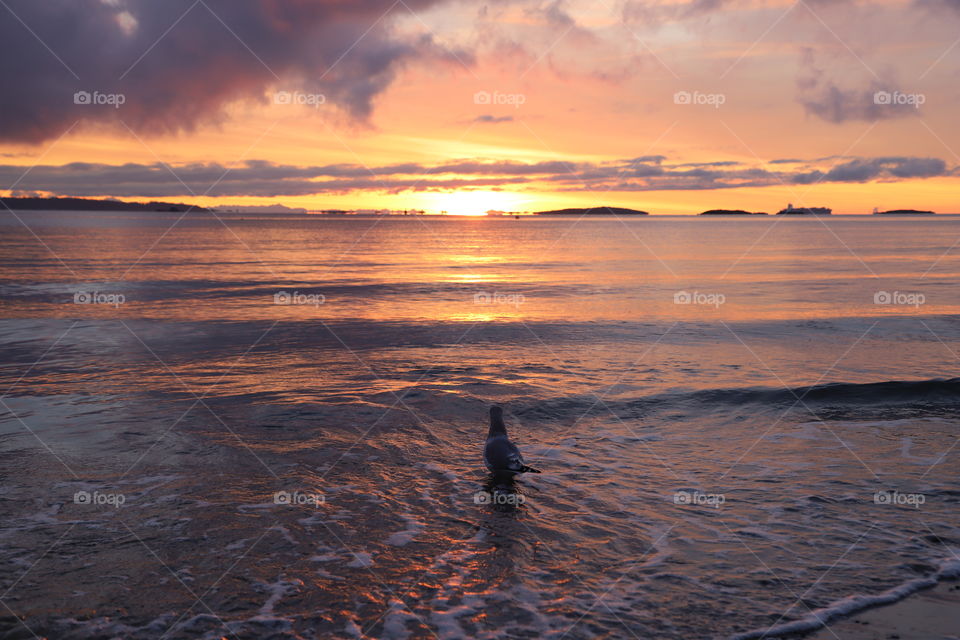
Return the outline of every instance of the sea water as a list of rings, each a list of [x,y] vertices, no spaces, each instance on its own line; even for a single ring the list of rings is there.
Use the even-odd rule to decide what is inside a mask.
[[[32,638],[15,614],[37,635],[61,638],[496,638],[726,638],[816,627],[818,609],[841,614],[875,598],[894,600],[955,573],[960,543],[960,486],[957,481],[960,329],[960,217],[549,218],[375,217],[73,212],[0,214],[0,350],[0,594],[0,631]],[[509,504],[491,501],[481,454],[491,404],[503,405],[509,433],[539,474],[519,478]]]

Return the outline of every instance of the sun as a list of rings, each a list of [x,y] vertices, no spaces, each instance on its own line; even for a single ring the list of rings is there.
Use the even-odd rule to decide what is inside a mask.
[[[492,210],[497,211],[515,211],[520,210],[526,201],[517,194],[503,191],[481,190],[471,190],[446,193],[428,194],[427,199],[427,208],[435,212],[445,212],[452,215],[481,216]]]

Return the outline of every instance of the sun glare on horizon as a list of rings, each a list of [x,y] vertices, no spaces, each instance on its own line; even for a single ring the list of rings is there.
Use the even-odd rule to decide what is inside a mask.
[[[512,212],[521,210],[527,205],[529,201],[515,193],[491,190],[467,190],[444,193],[430,194],[426,196],[427,208],[438,212],[445,212],[452,215],[481,216],[485,215],[490,211]]]

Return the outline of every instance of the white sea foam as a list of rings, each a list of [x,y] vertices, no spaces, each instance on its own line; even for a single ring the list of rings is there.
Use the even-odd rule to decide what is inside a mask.
[[[426,463],[421,466],[426,469],[440,474],[444,476],[448,479],[453,481],[457,481],[457,475],[451,470],[440,466],[434,463]]]
[[[390,600],[388,613],[384,617],[383,629],[381,637],[388,640],[401,640],[407,638],[410,634],[406,627],[407,623],[418,618],[398,599],[395,598]]]
[[[774,638],[813,631],[823,627],[836,619],[852,615],[867,609],[895,603],[921,590],[935,586],[941,580],[960,577],[960,559],[950,558],[942,562],[937,572],[932,576],[914,579],[880,593],[872,595],[858,594],[848,596],[836,601],[825,607],[814,610],[799,619],[767,628],[753,630],[732,636],[730,640],[752,640],[762,638]]]
[[[267,529],[276,531],[281,534],[281,536],[291,544],[296,545],[297,541],[293,538],[288,528],[284,526],[280,525],[275,525]]]
[[[353,620],[347,620],[344,627],[344,631],[350,636],[359,639],[364,638],[361,627]]]
[[[412,514],[407,513],[403,513],[399,515],[407,526],[406,529],[394,533],[389,536],[386,543],[396,546],[404,546],[410,542],[425,528],[426,524],[416,519]]]
[[[260,608],[259,612],[261,616],[271,616],[274,612],[274,608],[279,601],[289,593],[295,593],[304,585],[303,581],[298,579],[286,579],[280,578],[276,582],[267,584],[260,584],[268,594],[268,598]]]
[[[346,564],[347,567],[356,568],[365,568],[370,567],[373,563],[373,555],[368,552],[353,552],[352,555],[354,560]]]

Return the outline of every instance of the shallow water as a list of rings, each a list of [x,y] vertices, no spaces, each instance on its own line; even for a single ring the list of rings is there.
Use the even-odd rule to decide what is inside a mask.
[[[960,298],[960,218],[585,219],[346,218],[50,212],[0,214],[2,368],[0,376],[0,594],[0,631],[31,638],[14,613],[36,634],[70,638],[566,637],[721,638],[778,627],[854,595],[872,595],[931,576],[949,577],[960,546],[957,417]],[[481,455],[488,406],[502,403],[511,435],[541,474],[523,476],[509,505],[488,504]]]

